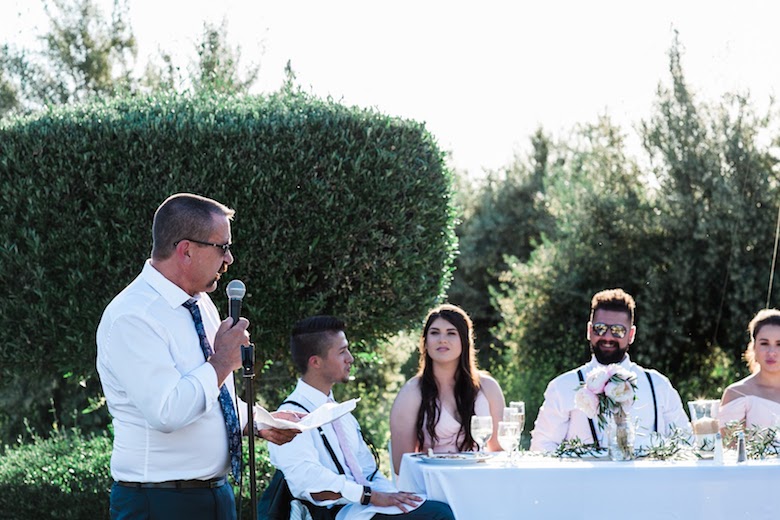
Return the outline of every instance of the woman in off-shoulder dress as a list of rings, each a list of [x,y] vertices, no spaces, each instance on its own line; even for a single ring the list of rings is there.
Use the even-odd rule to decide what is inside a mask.
[[[453,453],[472,450],[476,446],[470,430],[470,418],[474,415],[492,416],[493,422],[493,433],[487,444],[487,451],[501,451],[496,432],[502,416],[505,400],[499,384],[486,372],[478,370],[475,357],[473,324],[466,312],[455,305],[445,304],[429,311],[419,344],[420,358],[418,373],[403,386],[393,404],[390,417],[391,449],[394,472],[399,473],[403,454],[413,452]]]
[[[750,322],[748,328],[750,341],[743,357],[751,371],[751,375],[727,387],[722,397],[719,412],[719,423],[725,431],[727,424],[737,421],[747,428],[763,428],[780,426],[780,312],[776,309],[765,309],[758,312]]]

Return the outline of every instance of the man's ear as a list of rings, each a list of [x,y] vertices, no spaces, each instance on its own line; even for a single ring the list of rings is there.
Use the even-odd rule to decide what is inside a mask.
[[[308,362],[308,367],[317,369],[320,368],[321,364],[322,361],[320,357],[316,355],[313,355],[309,357]]]
[[[629,340],[628,344],[630,345],[634,342],[636,334],[636,326],[632,326],[629,332]]]
[[[174,254],[181,260],[190,261],[190,242],[186,240],[181,240],[176,246]]]
[[[592,323],[590,320],[587,325],[586,335],[586,339],[590,342],[591,337]]]

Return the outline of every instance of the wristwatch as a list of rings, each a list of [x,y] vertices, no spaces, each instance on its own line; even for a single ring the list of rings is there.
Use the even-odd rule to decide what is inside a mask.
[[[362,506],[363,505],[368,505],[370,502],[372,495],[372,490],[371,488],[367,486],[363,486],[363,494],[360,502]]]

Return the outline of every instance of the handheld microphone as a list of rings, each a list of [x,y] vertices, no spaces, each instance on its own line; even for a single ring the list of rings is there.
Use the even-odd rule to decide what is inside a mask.
[[[229,302],[228,314],[233,319],[233,326],[237,323],[241,313],[242,300],[246,293],[246,289],[245,284],[241,281],[236,279],[227,284],[226,291]]]

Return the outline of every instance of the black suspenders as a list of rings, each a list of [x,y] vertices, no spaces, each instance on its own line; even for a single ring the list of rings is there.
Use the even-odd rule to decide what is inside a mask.
[[[340,474],[346,474],[324,432],[321,427],[318,427],[318,431],[326,448],[338,470]],[[372,453],[375,463],[375,471],[369,476],[367,480],[372,481],[379,470],[379,459],[373,444],[368,441],[362,431],[363,430],[359,430],[364,441]],[[279,405],[291,404],[299,407],[308,413],[311,413],[308,409],[296,401],[290,400],[286,400]]]
[[[646,370],[645,373],[649,382],[652,395],[653,399],[654,409],[654,422],[653,431],[658,433],[658,410],[655,391],[653,382],[650,373]]]
[[[318,427],[318,430],[326,448],[332,459],[337,469],[340,474],[346,474],[342,466],[338,460],[336,455],[332,447],[324,433],[322,427]],[[282,402],[280,406],[286,404],[291,404],[299,407],[308,413],[311,413],[308,409],[299,403],[291,400],[287,400]]]
[[[644,371],[650,386],[654,408],[654,418],[653,431],[658,433],[658,411],[656,395],[652,378],[648,371]],[[599,445],[595,427],[592,419],[589,418],[588,420],[594,444]],[[584,378],[581,368],[577,372],[580,383],[584,383]]]

